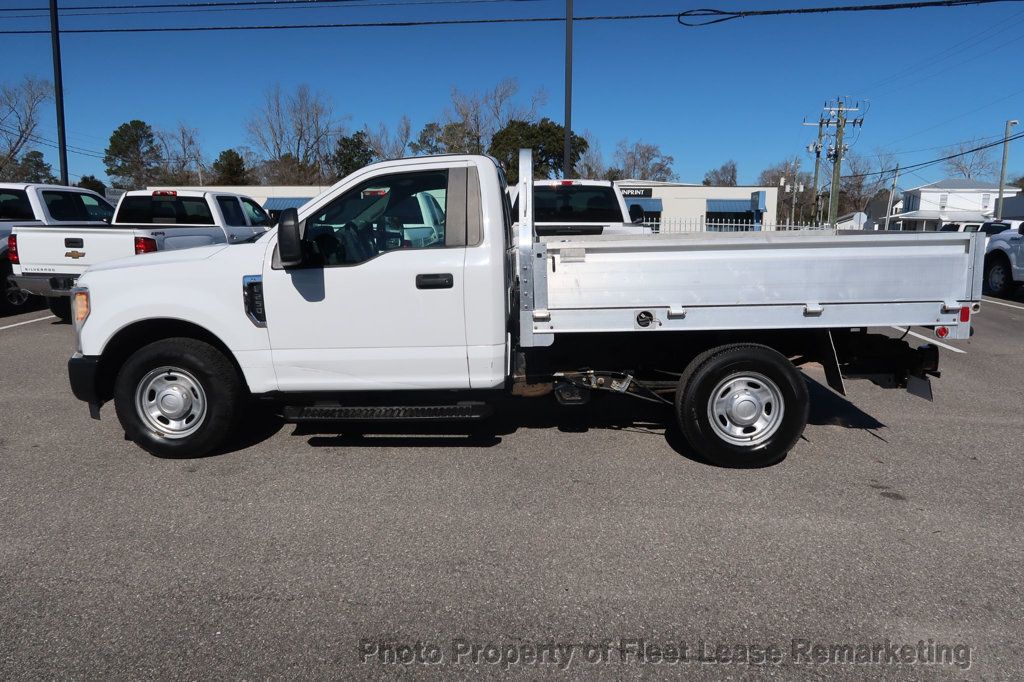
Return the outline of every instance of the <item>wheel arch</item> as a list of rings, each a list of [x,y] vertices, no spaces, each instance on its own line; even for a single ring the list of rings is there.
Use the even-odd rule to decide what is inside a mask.
[[[985,255],[985,264],[986,266],[993,262],[1000,260],[1005,262],[1007,265],[1011,263],[1008,250],[997,247]]]
[[[152,318],[132,323],[117,331],[106,343],[100,356],[97,388],[101,400],[108,400],[113,397],[115,380],[120,369],[133,353],[144,346],[155,341],[177,337],[189,338],[205,342],[217,349],[227,357],[235,369],[243,386],[249,392],[249,387],[244,374],[235,356],[228,347],[216,334],[201,326],[184,320],[173,318]]]

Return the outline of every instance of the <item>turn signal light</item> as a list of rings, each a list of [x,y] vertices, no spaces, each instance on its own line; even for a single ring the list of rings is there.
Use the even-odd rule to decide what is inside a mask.
[[[134,241],[135,251],[136,255],[141,254],[155,252],[157,251],[157,243],[154,238],[146,237],[136,237]]]
[[[72,300],[73,320],[76,325],[80,325],[85,322],[91,312],[90,307],[90,299],[88,290],[74,290]]]
[[[10,263],[15,264],[20,264],[20,259],[18,254],[17,241],[17,236],[14,234],[10,234],[7,239],[7,256]]]

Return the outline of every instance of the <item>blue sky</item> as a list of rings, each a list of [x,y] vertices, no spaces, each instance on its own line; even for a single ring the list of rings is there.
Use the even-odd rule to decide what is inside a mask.
[[[1024,2],[975,7],[781,18],[748,18],[706,28],[683,28],[674,19],[576,23],[573,129],[595,133],[607,157],[621,138],[656,142],[673,157],[680,180],[699,182],[705,171],[732,157],[738,162],[740,183],[754,183],[761,168],[797,153],[814,165],[804,149],[816,132],[799,124],[816,120],[825,100],[843,94],[860,100],[867,110],[865,126],[850,139],[856,152],[870,154],[880,147],[895,151],[903,165],[940,156],[940,147],[971,138],[1000,136],[1007,118],[1024,118],[1024,86],[1021,82],[1021,42],[1024,38]],[[415,129],[441,115],[452,87],[481,91],[505,76],[517,77],[525,94],[542,87],[549,96],[542,115],[562,119],[564,27],[560,24],[506,25],[157,34],[66,35],[62,42],[69,145],[102,151],[113,128],[137,117],[158,128],[173,128],[179,120],[199,129],[205,156],[248,143],[244,122],[258,107],[268,86],[278,82],[286,89],[304,82],[329,96],[352,127],[395,122],[407,112]],[[64,17],[61,28],[303,23],[481,17],[554,16],[564,12],[563,0],[539,0],[530,2],[296,9]],[[707,6],[732,9],[839,4],[835,2],[708,0],[694,2],[575,0],[576,15],[663,12]],[[52,77],[49,36],[4,36],[4,81],[28,74]],[[101,160],[71,153],[70,173],[104,175]],[[2,28],[48,28],[47,19],[14,18],[0,15]],[[939,178],[943,171],[933,166],[900,182],[912,186]],[[61,8],[99,4],[129,4],[129,0],[61,0]],[[1024,147],[1011,156],[1011,175],[1024,174]],[[50,106],[39,134],[57,138]],[[45,6],[45,0],[5,0],[17,6]],[[55,150],[43,147],[56,168]],[[134,5],[158,0],[131,0]]]

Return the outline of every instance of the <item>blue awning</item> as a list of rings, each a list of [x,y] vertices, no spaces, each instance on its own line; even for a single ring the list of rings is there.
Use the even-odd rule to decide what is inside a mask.
[[[750,199],[706,199],[706,209],[708,213],[751,213],[752,204]]]
[[[625,199],[627,206],[638,205],[643,209],[645,213],[659,213],[663,211],[662,200],[659,198],[631,198],[627,197]]]
[[[266,210],[283,210],[289,208],[299,208],[310,200],[311,197],[272,197],[267,199],[263,207]]]

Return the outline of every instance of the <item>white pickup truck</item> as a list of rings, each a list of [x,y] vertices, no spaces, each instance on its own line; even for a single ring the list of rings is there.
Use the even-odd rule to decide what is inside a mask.
[[[62,224],[59,228],[16,224],[9,240],[14,276],[10,278],[20,289],[47,297],[51,311],[65,322],[70,320],[70,292],[79,276],[90,266],[125,256],[219,244],[245,242],[266,231],[270,225],[270,217],[252,198],[236,194],[188,190],[159,189],[132,191],[123,194],[110,225],[92,223]]]
[[[931,396],[929,376],[938,376],[938,350],[932,343],[915,349],[900,339],[869,333],[867,327],[923,326],[942,339],[969,339],[972,314],[980,309],[983,235],[956,233],[893,233],[778,232],[555,238],[538,238],[533,227],[533,183],[521,183],[518,219],[513,219],[502,169],[490,157],[453,155],[388,161],[358,170],[303,206],[283,212],[276,229],[251,243],[229,247],[218,245],[105,263],[89,269],[72,294],[77,349],[69,364],[71,388],[98,419],[102,403],[112,400],[127,437],[157,456],[198,456],[221,447],[254,397],[270,401],[291,421],[474,419],[485,416],[503,397],[553,394],[562,404],[583,404],[593,392],[608,392],[663,405],[696,452],[722,465],[753,466],[778,462],[797,441],[808,419],[808,391],[797,364],[820,361],[831,386],[842,392],[844,378],[857,377]],[[418,247],[391,235],[404,229],[399,207],[424,192],[436,197],[445,217],[437,242]],[[522,151],[519,168],[532,169],[530,151]]]
[[[533,185],[534,199],[534,224],[538,236],[637,235],[653,234],[653,229],[642,224],[643,213],[639,206],[628,209],[619,188],[611,181],[576,179],[560,180],[535,180]],[[514,214],[518,213],[519,186],[514,186],[509,189]]]
[[[1015,286],[1024,284],[1024,221],[1016,220],[986,222],[981,231],[991,235],[986,248],[985,271],[985,285],[988,292],[994,295],[1001,296],[1009,294]]]
[[[14,312],[24,307],[29,301],[30,294],[8,280],[13,271],[7,255],[9,238],[14,225],[37,225],[57,227],[72,223],[86,223],[101,227],[110,222],[114,209],[103,197],[87,189],[45,184],[19,183],[0,183],[0,312]]]

